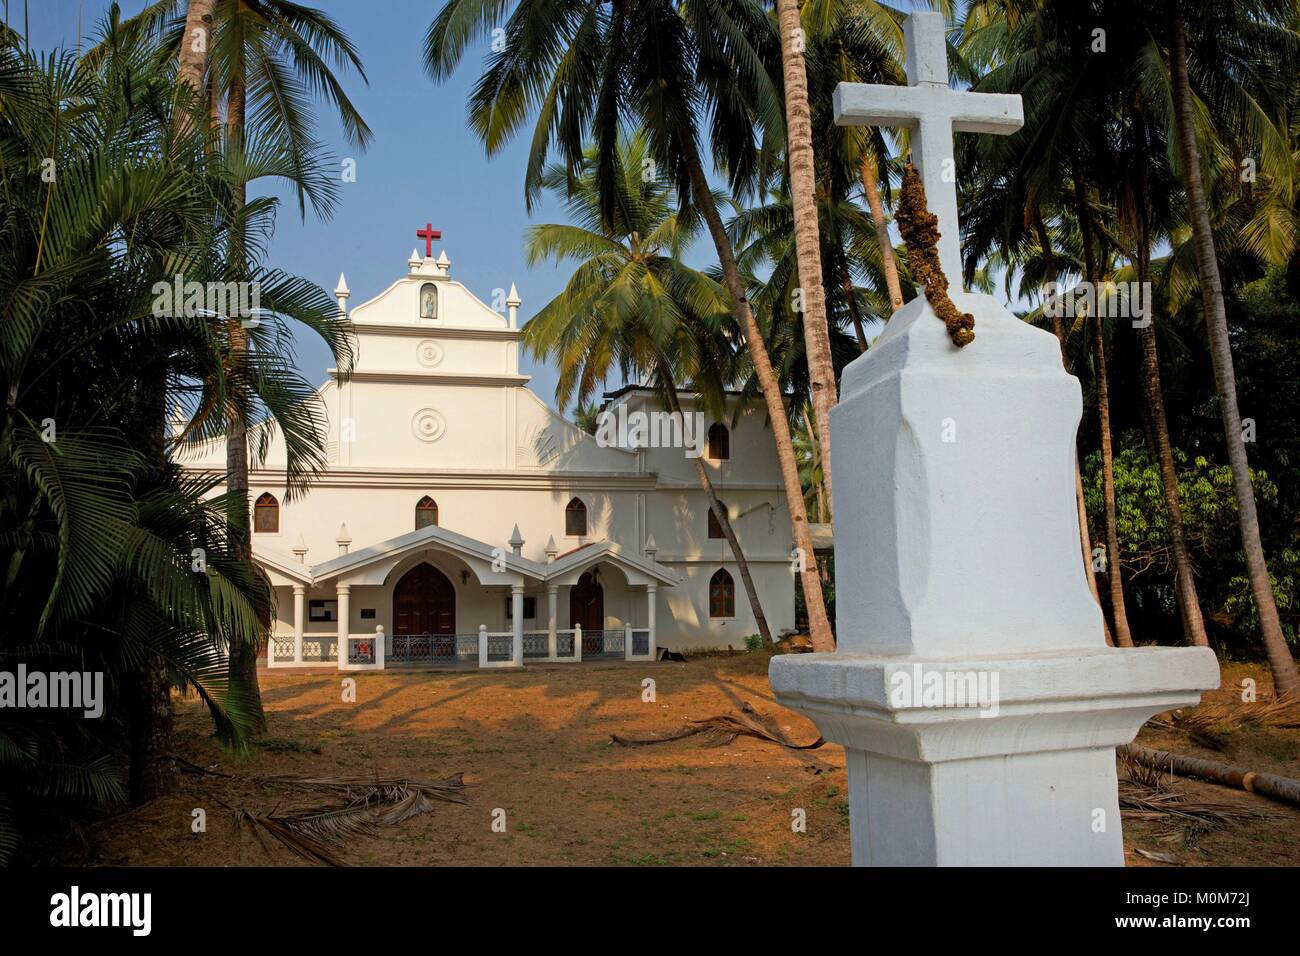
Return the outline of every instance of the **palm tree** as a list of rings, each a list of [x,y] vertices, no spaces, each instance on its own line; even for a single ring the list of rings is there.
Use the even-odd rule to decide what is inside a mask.
[[[1188,52],[1188,26],[1194,23],[1217,71],[1233,78],[1238,66],[1245,67],[1247,76],[1253,73],[1258,49],[1251,43],[1269,30],[1263,18],[1289,18],[1295,23],[1295,2],[1239,5],[1228,11],[1211,4],[1192,4],[1195,13],[1185,9],[1182,0],[1171,0],[1169,53],[1175,138],[1180,171],[1185,188],[1210,349],[1238,511],[1242,543],[1252,594],[1258,611],[1263,641],[1273,676],[1275,693],[1280,698],[1300,696],[1300,674],[1283,632],[1260,535],[1260,528],[1242,428],[1223,292],[1202,178]]]
[[[187,0],[183,34],[180,44],[176,77],[178,96],[188,89],[189,101],[179,103],[174,118],[178,139],[190,131],[194,105],[203,103],[210,45],[212,40],[213,15],[216,0]]]
[[[493,154],[536,112],[537,116],[525,178],[525,196],[530,204],[540,190],[549,150],[554,143],[568,169],[582,168],[586,143],[595,143],[595,175],[601,218],[612,223],[617,199],[615,159],[620,129],[644,127],[654,167],[679,193],[680,207],[702,217],[717,253],[736,326],[744,340],[767,407],[791,518],[795,546],[806,556],[814,553],[793,448],[784,393],[746,295],[744,281],[705,170],[701,141],[738,196],[751,192],[761,176],[764,153],[755,149],[755,137],[783,130],[780,99],[767,68],[777,59],[778,44],[769,20],[754,0],[648,0],[632,5],[599,0],[523,1],[511,7],[487,0],[446,0],[426,36],[425,64],[436,80],[453,72],[470,41],[500,27],[505,40],[490,57],[469,104],[470,124]],[[815,649],[828,651],[835,645],[814,562],[806,561],[800,577],[809,611],[811,638]]]
[[[7,213],[0,222],[0,388],[6,403],[0,426],[0,559],[7,571],[0,588],[0,657],[43,669],[99,671],[106,676],[106,721],[82,720],[65,711],[0,709],[0,862],[17,851],[21,831],[52,808],[74,813],[148,799],[157,787],[168,714],[158,711],[157,680],[197,692],[224,734],[239,742],[253,725],[248,689],[228,679],[228,648],[254,641],[272,604],[264,576],[230,546],[222,496],[212,497],[213,482],[185,476],[162,455],[161,382],[176,394],[187,381],[222,389],[228,366],[211,320],[158,306],[155,287],[181,269],[199,279],[224,278],[225,223],[210,212],[227,201],[228,178],[195,142],[176,153],[168,149],[173,79],[159,70],[141,35],[114,34],[94,58],[58,54],[47,60],[21,53],[9,30],[0,32],[0,186]],[[309,386],[284,365],[257,356],[236,371],[295,436],[315,435]],[[309,283],[257,270],[279,310],[330,299]],[[39,174],[46,156],[57,161],[58,176],[47,181]],[[111,14],[105,32],[121,26]]]
[[[365,80],[364,68],[349,38],[327,13],[286,0],[186,0],[185,18],[176,17],[182,0],[159,0],[129,22],[132,29],[160,30],[163,50],[176,57],[178,94],[184,89],[203,90],[211,135],[221,143],[230,169],[236,171],[228,214],[232,221],[230,257],[237,267],[248,258],[247,184],[254,178],[251,159],[265,143],[282,146],[281,155],[293,160],[286,180],[295,188],[301,215],[309,200],[320,215],[329,216],[334,190],[319,177],[315,158],[321,151],[313,136],[309,100],[316,94],[335,108],[349,141],[364,149],[372,134],[331,68],[353,68]],[[248,396],[233,391],[226,405],[227,489],[235,543],[250,555],[252,550],[248,495],[249,447]],[[231,648],[231,671],[256,686],[257,643]],[[242,321],[227,320],[231,358],[238,363],[249,348],[249,336]],[[206,36],[206,61],[195,47],[195,30]],[[259,143],[248,140],[250,119]],[[186,99],[178,95],[178,108],[185,109]],[[258,703],[258,722],[264,724]]]
[[[600,213],[593,152],[575,177],[568,168],[553,165],[544,172],[543,188],[567,199],[565,208],[575,223],[537,225],[528,230],[527,251],[530,265],[545,260],[574,261],[575,269],[563,292],[544,306],[524,327],[524,342],[537,357],[558,357],[560,370],[555,397],[561,408],[576,400],[582,410],[616,369],[624,378],[651,375],[671,413],[682,414],[677,380],[693,381],[698,402],[711,405],[716,418],[724,412],[727,381],[716,374],[729,366],[730,345],[716,326],[727,311],[726,297],[719,285],[681,262],[680,256],[698,233],[699,221],[677,214],[665,185],[642,174],[649,154],[645,135],[639,133],[619,142],[617,161],[619,194],[614,222],[606,223]],[[772,637],[746,558],[701,457],[690,459],[733,555],[764,643],[771,644]]]
[[[848,198],[846,184],[842,181],[825,183],[820,189],[817,206],[823,250],[821,256],[833,359],[837,368],[867,349],[866,322],[884,322],[892,313],[891,301],[877,291],[883,286],[884,272],[876,245],[874,225],[868,214]],[[794,238],[794,209],[790,193],[782,187],[769,188],[765,202],[742,209],[728,222],[728,232],[738,251],[738,260],[743,272],[753,276],[767,267],[771,270],[764,281],[752,283],[763,288],[771,287],[777,296],[793,302],[793,293],[802,281]],[[851,326],[857,341],[857,352],[845,352],[838,340],[843,326]],[[772,311],[798,314],[781,303],[780,309]],[[811,372],[800,370],[800,379],[811,380]],[[866,288],[858,287],[858,278],[866,283]],[[771,352],[771,331],[767,335]]]
[[[1164,192],[1169,180],[1147,113],[1152,89],[1147,71],[1150,59],[1144,34],[1132,29],[1130,8],[1103,2],[1099,10],[1052,2],[1029,7],[1010,0],[992,0],[969,7],[962,45],[972,60],[994,64],[976,85],[983,92],[1021,92],[1026,103],[1026,125],[1018,135],[973,144],[989,178],[997,181],[1009,170],[1015,199],[1000,212],[1003,235],[1011,236],[1037,220],[1035,211],[1054,196],[1060,209],[1075,205],[1066,188],[1076,176],[1114,199],[1118,233],[1115,243],[1134,263],[1139,281],[1150,281],[1151,250],[1168,217],[1153,223],[1157,212],[1171,209]],[[1145,396],[1153,448],[1160,466],[1173,544],[1177,596],[1186,640],[1194,645],[1207,643],[1181,511],[1177,479],[1161,386],[1155,323],[1148,318],[1136,329],[1143,361]],[[1094,29],[1101,27],[1110,40],[1106,58],[1087,56]],[[979,253],[979,243],[966,242],[968,262]],[[1081,534],[1086,541],[1086,512],[1081,511]],[[967,225],[979,217],[967,215]]]
[[[881,183],[887,187],[891,162],[886,139],[879,128],[834,126],[829,107],[834,86],[840,82],[905,85],[906,79],[902,61],[904,45],[902,25],[905,14],[876,0],[811,0],[803,6],[803,22],[809,35],[808,68],[814,127],[821,136],[835,143],[837,158],[849,163],[861,186],[872,217],[881,268],[881,278],[890,306],[885,318],[904,305],[896,252],[890,239]],[[932,3],[937,8],[952,7],[947,3]]]
[[[262,416],[267,419],[258,430],[262,450],[277,427],[284,437],[288,457],[287,494],[291,500],[323,466],[323,409],[284,358],[287,333],[282,316],[302,324],[323,338],[347,375],[351,360],[346,324],[339,320],[332,302],[316,287],[249,261],[248,237],[269,235],[277,202],[269,198],[246,201],[247,183],[273,177],[294,186],[302,210],[309,199],[316,210],[327,216],[336,201],[338,186],[326,173],[299,108],[293,81],[275,80],[283,101],[257,114],[257,141],[245,145],[241,133],[222,139],[195,124],[172,124],[172,155],[203,163],[221,183],[205,213],[224,225],[219,244],[171,264],[169,276],[180,272],[189,280],[246,281],[259,283],[264,313],[248,329],[238,317],[207,316],[209,336],[204,344],[220,358],[220,365],[193,372],[201,393],[194,403],[195,417],[184,429],[181,439],[194,445],[227,434],[228,471],[225,496],[233,546],[251,557],[247,500],[247,423]],[[165,77],[182,37],[168,18],[176,4],[163,1],[148,8],[135,18],[121,23],[114,8],[105,20],[102,40],[83,57],[88,68],[101,70],[128,85],[143,72]],[[254,729],[263,723],[255,673],[259,638],[230,646],[231,683],[250,688]],[[167,402],[181,400],[191,378],[152,393],[160,424]],[[205,88],[212,95],[221,60],[209,56]],[[260,59],[260,77],[275,71],[274,57]],[[186,109],[183,95],[173,97],[172,112]],[[115,65],[128,56],[133,58],[125,69]],[[228,15],[234,8],[227,4],[216,11]],[[209,41],[208,54],[220,47]]]
[[[1092,332],[1094,378],[1098,410],[1098,422],[1102,459],[1104,533],[1106,537],[1107,573],[1116,645],[1123,647],[1133,647],[1133,641],[1127,615],[1122,573],[1122,558],[1118,538],[1113,444],[1110,410],[1109,382],[1104,318],[1099,313],[1089,316]],[[1093,219],[1082,176],[1076,172],[1073,180],[1076,216],[1084,253],[1084,275],[1094,289],[1099,287],[1103,271],[1100,264],[1105,257],[1100,258],[1093,226]]]
[[[796,452],[799,457],[801,478],[803,482],[807,504],[818,523],[825,523],[828,519],[821,473],[823,467],[820,457],[820,444],[814,435],[815,421],[809,408],[805,406],[799,418],[799,425],[794,434]]]
[[[820,446],[827,509],[833,508],[833,498],[829,412],[837,400],[837,382],[831,352],[818,225],[819,215],[815,184],[817,178],[812,136],[812,122],[804,57],[804,36],[798,0],[777,0],[776,5],[783,71],[787,148],[791,200],[794,214],[794,234],[802,303],[803,328],[817,438]]]

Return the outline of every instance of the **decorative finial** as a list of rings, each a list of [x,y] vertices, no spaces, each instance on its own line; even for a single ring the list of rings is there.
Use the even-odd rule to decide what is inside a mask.
[[[515,524],[513,530],[512,535],[508,542],[511,546],[514,554],[520,556],[524,542],[519,527]]]
[[[336,296],[338,308],[338,313],[340,317],[345,316],[347,311],[346,306],[346,300],[351,296],[343,273],[341,272],[339,278],[338,283],[334,292]]]
[[[416,249],[412,249],[411,257],[408,260],[408,266],[411,272],[417,272],[423,263],[423,260]]]
[[[553,535],[549,535],[545,547],[545,552],[548,564],[553,562],[558,554],[558,548]]]
[[[347,554],[352,540],[346,523],[342,523],[340,527],[336,541],[339,547],[339,551],[340,555]]]
[[[309,550],[301,533],[298,537],[292,550],[300,564],[303,564],[305,556]]]
[[[522,301],[519,295],[515,284],[512,282],[506,302],[508,309],[508,322],[509,328],[513,329],[517,327],[517,319],[518,307]]]
[[[657,543],[652,532],[648,537],[645,543],[644,548],[646,554],[653,559],[657,552]]]

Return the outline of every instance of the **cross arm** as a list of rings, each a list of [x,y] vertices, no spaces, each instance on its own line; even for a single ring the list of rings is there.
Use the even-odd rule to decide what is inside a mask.
[[[934,85],[901,86],[840,82],[833,93],[834,118],[837,124],[846,125],[915,128],[922,116],[948,119],[956,131],[1001,134],[1012,133],[1024,124],[1022,98],[1016,95],[958,91]]]

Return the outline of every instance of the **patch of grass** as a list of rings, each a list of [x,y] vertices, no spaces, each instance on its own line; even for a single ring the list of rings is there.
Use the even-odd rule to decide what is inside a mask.
[[[850,818],[850,806],[848,800],[840,800],[833,805],[833,809],[840,815],[839,824],[846,827],[849,826]]]
[[[716,820],[721,817],[721,811],[709,811],[692,815],[692,819],[696,821],[707,821]]]

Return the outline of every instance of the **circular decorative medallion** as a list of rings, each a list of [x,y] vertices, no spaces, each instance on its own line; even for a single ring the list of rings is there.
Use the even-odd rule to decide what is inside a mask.
[[[436,367],[443,359],[443,348],[434,340],[422,340],[417,347],[417,359],[424,367]]]
[[[422,441],[429,442],[437,441],[444,434],[446,426],[445,421],[438,412],[431,408],[423,408],[416,412],[412,420],[412,428],[416,437]]]

